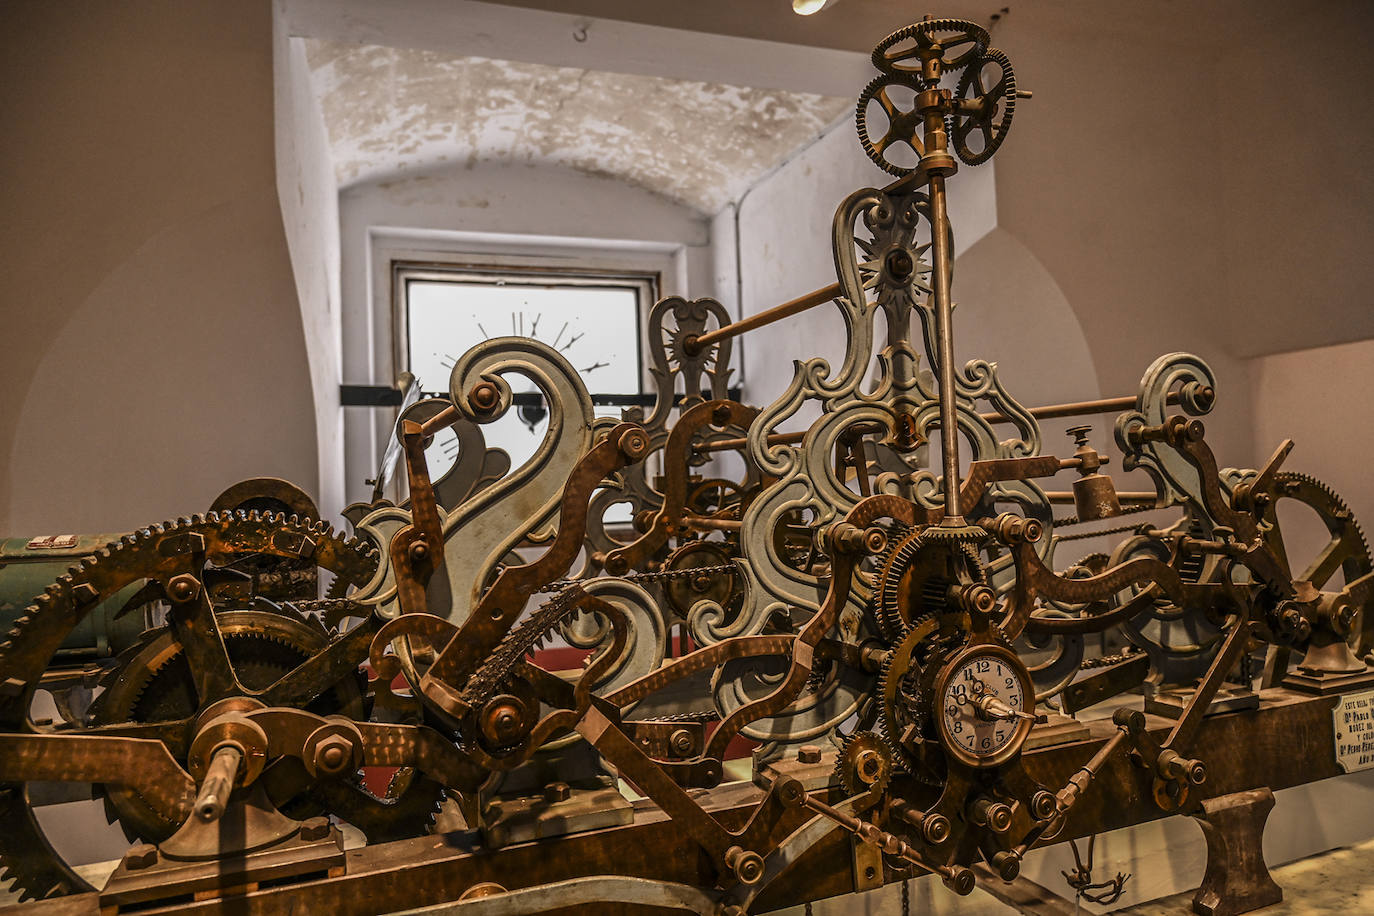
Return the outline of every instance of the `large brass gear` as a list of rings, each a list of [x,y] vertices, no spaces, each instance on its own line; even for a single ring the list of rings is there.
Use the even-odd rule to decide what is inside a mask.
[[[329,813],[359,828],[372,843],[419,835],[428,831],[443,800],[442,786],[403,767],[393,775],[383,796],[372,793],[361,778],[314,781],[289,797],[268,793],[275,805],[296,820]],[[90,724],[173,722],[193,717],[198,711],[192,674],[182,650],[167,627],[148,632],[142,643],[123,655],[119,664],[105,680],[107,688],[92,706]],[[216,619],[238,682],[250,691],[264,689],[329,645],[329,634],[317,620],[298,614],[289,606],[278,609],[262,601],[257,609],[221,611]],[[102,788],[108,815],[117,819],[129,838],[158,843],[178,825],[166,824],[131,791],[114,786]],[[366,695],[366,677],[361,671],[340,681],[303,708],[314,714],[366,719],[371,702]],[[293,780],[281,779],[277,784],[291,787]]]
[[[902,769],[925,782],[938,784],[943,776],[943,758],[930,752],[939,745],[932,741],[915,742],[903,740],[911,727],[922,733],[930,731],[930,683],[937,667],[933,662],[945,650],[966,643],[969,626],[968,614],[958,612],[941,615],[927,615],[916,621],[889,653],[881,668],[878,684],[878,733],[894,756],[894,760]]]
[[[194,543],[212,562],[226,565],[244,554],[267,554],[291,558],[309,556],[317,566],[353,583],[365,583],[375,572],[379,555],[370,544],[336,535],[328,524],[308,519],[253,512],[210,513],[147,527],[119,539],[86,558],[37,596],[0,643],[0,667],[8,676],[0,696],[0,729],[28,733],[55,729],[31,722],[29,711],[44,672],[66,637],[90,612],[125,587],[176,568],[181,547]],[[45,837],[29,801],[25,784],[0,784],[0,816],[7,828],[0,832],[0,876],[11,878],[22,899],[47,897],[91,889],[57,854]],[[76,732],[83,723],[69,723],[55,728]]]
[[[1310,582],[1317,589],[1323,589],[1339,569],[1346,585],[1374,571],[1374,561],[1365,536],[1352,511],[1334,490],[1318,479],[1301,473],[1281,471],[1274,477],[1265,514],[1264,536],[1267,544],[1288,565],[1293,580]],[[1304,568],[1290,568],[1296,558],[1287,554],[1292,545],[1286,545],[1276,511],[1284,499],[1300,502],[1315,512],[1326,529],[1329,539]],[[1361,609],[1361,622],[1352,634],[1352,649],[1362,659],[1374,649],[1374,608],[1366,606]]]
[[[881,635],[890,643],[897,642],[922,616],[942,614],[949,610],[948,590],[957,580],[950,567],[953,555],[944,549],[934,549],[922,531],[909,531],[881,557],[876,573],[873,603],[875,622]],[[979,554],[971,545],[962,543],[955,546],[966,570],[971,571],[973,582],[980,584],[984,581]]]

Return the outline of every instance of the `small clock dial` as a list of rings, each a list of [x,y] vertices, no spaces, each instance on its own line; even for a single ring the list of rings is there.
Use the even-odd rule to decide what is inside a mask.
[[[999,653],[970,651],[957,658],[949,670],[938,693],[940,704],[940,730],[945,744],[961,758],[975,765],[989,765],[1009,757],[1029,729],[1033,717],[1029,711],[1031,692],[1020,667]]]

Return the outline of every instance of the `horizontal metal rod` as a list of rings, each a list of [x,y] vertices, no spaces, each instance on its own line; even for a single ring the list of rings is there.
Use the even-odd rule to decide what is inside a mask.
[[[684,519],[684,524],[689,528],[699,530],[724,530],[729,531],[740,530],[742,526],[742,520],[722,519],[694,516],[689,516]]]
[[[1135,406],[1137,399],[1134,395],[1119,397],[1029,408],[1027,412],[1037,419],[1059,418],[1090,415],[1128,409]],[[981,414],[982,419],[990,423],[1010,422],[1012,418],[999,412]],[[1179,394],[1171,391],[1167,396],[1167,404],[1174,405],[1179,404]],[[1210,394],[1210,389],[1207,389],[1204,398]]]
[[[1028,408],[1028,414],[1037,419],[1045,419],[1089,415],[1127,409],[1136,406],[1136,396],[1121,397]],[[743,437],[714,440],[696,447],[695,451],[702,454],[725,450],[741,449],[747,445],[747,439]],[[797,444],[804,440],[805,432],[772,434],[767,438],[767,444]],[[1011,421],[1011,417],[999,412],[992,412],[979,415],[987,423],[1002,423]],[[1167,397],[1167,404],[1176,405],[1179,401],[1179,395],[1171,392]]]
[[[688,336],[684,341],[684,346],[689,355],[697,355],[709,346],[719,342],[767,325],[830,301],[840,295],[841,285],[837,282],[764,311],[697,336]]]
[[[1157,493],[1144,491],[1118,491],[1116,495],[1120,503],[1144,503],[1155,502],[1158,498]],[[1049,502],[1053,504],[1071,504],[1075,502],[1074,493],[1065,491],[1050,491],[1045,494]]]

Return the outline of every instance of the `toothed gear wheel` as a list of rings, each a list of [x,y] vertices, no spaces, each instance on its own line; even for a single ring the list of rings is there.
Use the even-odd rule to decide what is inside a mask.
[[[875,616],[879,631],[889,643],[896,642],[918,619],[930,614],[939,614],[948,610],[948,588],[956,583],[956,577],[950,567],[951,556],[943,544],[935,546],[919,531],[909,533],[886,555],[876,574],[877,583],[874,596]],[[961,543],[954,546],[974,584],[983,584],[985,580],[979,555],[972,545]]]
[[[951,146],[960,160],[969,165],[977,165],[988,161],[1003,143],[1012,123],[1017,95],[1015,76],[1007,54],[997,49],[988,49],[982,57],[964,72],[955,91],[955,110],[945,119]],[[982,142],[971,143],[971,138]]]
[[[1339,569],[1346,585],[1374,571],[1374,564],[1365,535],[1350,508],[1334,490],[1322,481],[1302,473],[1281,471],[1275,475],[1270,491],[1270,503],[1265,513],[1264,536],[1271,549],[1287,560],[1293,581],[1309,581],[1315,588],[1331,590],[1327,584]],[[1284,543],[1277,508],[1284,499],[1301,502],[1317,513],[1330,539],[1315,554],[1307,566],[1299,567],[1300,558],[1291,555],[1292,546]],[[1374,649],[1374,609],[1367,605],[1361,609],[1361,624],[1351,640],[1353,649],[1360,659]]]
[[[90,614],[126,586],[179,569],[178,543],[197,540],[212,563],[224,564],[243,554],[269,554],[286,558],[309,556],[318,567],[356,584],[366,583],[376,571],[379,556],[373,545],[335,534],[328,524],[307,519],[254,512],[214,513],[162,523],[130,534],[86,557],[38,596],[0,642],[0,671],[5,672],[5,689],[0,691],[0,729],[22,733],[45,731],[30,720],[30,709],[41,679],[68,634]],[[0,783],[0,866],[23,901],[92,889],[52,848],[36,818],[24,783]],[[76,723],[64,731],[79,736],[81,723]]]
[[[871,160],[889,174],[899,177],[911,174],[925,151],[922,133],[923,119],[914,102],[915,95],[919,90],[919,82],[909,75],[880,74],[869,83],[860,94],[856,109],[856,130],[862,147]],[[870,108],[875,101],[887,119],[887,129],[875,140],[869,130]],[[906,145],[914,156],[912,165],[905,165],[889,157],[888,152],[896,144]]]
[[[922,616],[908,629],[883,663],[878,679],[878,733],[889,749],[897,766],[924,782],[939,785],[944,775],[944,759],[936,750],[939,744],[934,741],[904,742],[903,738],[910,727],[923,737],[933,737],[930,701],[931,683],[938,667],[933,661],[949,650],[956,649],[967,641],[968,619],[966,614],[931,615]]]
[[[894,767],[892,752],[880,736],[870,731],[863,731],[847,737],[842,744],[837,760],[835,775],[848,797],[864,793],[881,793],[888,787]]]
[[[101,680],[105,689],[90,707],[88,725],[98,726],[130,722],[147,723],[174,722],[189,719],[199,712],[192,672],[182,648],[167,627],[148,631],[141,643],[122,654],[117,665]],[[235,677],[248,690],[263,690],[328,645],[328,635],[320,625],[283,608],[220,612],[216,618]],[[133,792],[120,786],[101,787],[109,817],[118,821],[130,839],[156,843],[166,838],[178,825],[166,823]],[[355,678],[343,680],[304,708],[319,715],[343,714],[356,719],[365,718],[365,676],[359,671]],[[302,818],[319,812],[302,812]]]
[[[949,18],[926,20],[903,27],[888,35],[874,48],[871,58],[875,67],[884,74],[922,75],[922,67],[919,55],[920,51],[938,47],[941,51],[940,62],[942,73],[956,70],[979,58],[989,45],[990,37],[985,29],[971,21]]]

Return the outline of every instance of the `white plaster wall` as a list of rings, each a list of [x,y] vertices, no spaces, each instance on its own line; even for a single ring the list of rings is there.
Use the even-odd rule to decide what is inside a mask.
[[[1296,446],[1284,465],[1286,470],[1299,471],[1317,477],[1340,493],[1368,532],[1374,523],[1374,478],[1368,469],[1374,450],[1374,412],[1369,395],[1374,391],[1374,339],[1357,342],[1265,356],[1252,360],[1254,384],[1254,423],[1257,452],[1269,453],[1285,438],[1293,438]]]
[[[6,281],[3,314],[5,357],[0,363],[0,531],[7,535],[68,531],[120,531],[203,510],[227,485],[248,476],[282,475],[315,494],[318,470],[310,380],[274,174],[271,5],[264,0],[225,7],[152,0],[117,4],[9,4],[0,36],[0,121],[8,126],[0,151],[0,275]]]
[[[343,417],[339,402],[340,364],[340,265],[338,200],[330,149],[320,105],[311,89],[303,39],[289,37],[286,32],[284,0],[275,0],[273,7],[273,54],[275,101],[277,188],[301,311],[315,415],[319,476],[317,503],[324,518],[334,518],[344,506],[343,463]]]

